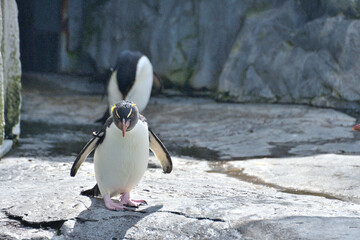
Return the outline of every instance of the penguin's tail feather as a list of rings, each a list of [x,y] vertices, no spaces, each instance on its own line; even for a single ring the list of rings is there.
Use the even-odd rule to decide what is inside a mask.
[[[87,190],[81,191],[81,193],[80,194],[84,196],[93,197],[101,197],[101,194],[97,184],[92,188]]]

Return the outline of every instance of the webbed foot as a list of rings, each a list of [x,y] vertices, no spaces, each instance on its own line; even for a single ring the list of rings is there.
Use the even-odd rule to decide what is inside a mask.
[[[121,196],[120,203],[127,206],[134,207],[138,207],[142,205],[147,205],[147,202],[144,200],[139,200],[131,199],[130,197],[130,193],[123,193]]]
[[[124,209],[124,203],[123,205],[120,201],[120,203],[116,203],[112,200],[111,199],[109,195],[105,195],[103,199],[104,199],[105,206],[110,210],[112,210],[119,211]]]

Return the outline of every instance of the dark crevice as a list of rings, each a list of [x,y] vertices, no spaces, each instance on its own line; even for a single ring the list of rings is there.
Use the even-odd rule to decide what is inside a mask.
[[[57,235],[61,235],[61,233],[60,229],[66,220],[47,221],[39,222],[30,222],[23,219],[23,217],[11,214],[5,211],[4,213],[9,219],[18,221],[22,226],[37,229],[43,229],[45,230],[52,229],[57,231]]]
[[[81,223],[94,222],[107,221],[113,219],[118,219],[125,218],[129,220],[130,219],[132,219],[137,218],[135,219],[141,218],[141,215],[137,215],[125,214],[124,215],[112,216],[106,218],[96,219],[88,219],[80,217],[77,217],[75,218],[76,222]],[[129,208],[125,208],[123,209],[124,213],[126,211],[137,213],[149,213],[145,210],[139,210],[135,211],[135,210]]]
[[[207,220],[217,222],[225,222],[225,220],[218,218],[212,218],[202,217],[198,217],[190,216],[184,213],[175,211],[159,211],[162,212],[169,213],[177,215],[183,216],[187,218],[199,220]]]
[[[87,219],[79,217],[77,217],[75,218],[76,222],[82,223],[91,222],[97,222],[100,220],[91,219]]]
[[[354,152],[342,149],[341,148],[330,151],[326,149],[321,149],[322,146],[328,144],[350,143],[354,141],[360,141],[360,134],[356,134],[354,130],[354,137],[343,138],[329,139],[321,140],[323,139],[318,139],[307,141],[274,142],[267,142],[271,146],[268,150],[271,152],[269,154],[246,156],[231,156],[223,155],[221,160],[219,156],[223,153],[205,147],[191,146],[183,146],[179,143],[171,142],[169,144],[168,150],[175,155],[194,158],[198,160],[215,161],[242,161],[263,158],[285,158],[283,157],[310,156],[316,154],[334,153],[344,155],[351,155],[358,154],[358,152]],[[307,149],[303,151],[297,152],[292,153],[291,150],[302,145],[308,145],[319,146],[315,150]],[[155,167],[153,164],[151,167]]]
[[[191,157],[197,159],[205,159],[208,161],[213,161],[217,160],[221,157],[220,156],[219,152],[216,151],[206,147],[194,146],[185,146],[175,142],[172,142],[167,145],[168,150],[173,153],[180,156]]]

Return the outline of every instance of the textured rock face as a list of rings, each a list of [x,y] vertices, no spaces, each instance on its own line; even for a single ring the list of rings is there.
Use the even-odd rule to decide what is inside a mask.
[[[279,8],[268,10],[247,18],[243,28],[238,36],[231,53],[219,80],[219,91],[229,94],[232,98],[238,101],[262,101],[308,103],[322,106],[345,107],[345,101],[360,101],[360,87],[358,83],[359,71],[359,46],[358,42],[360,21],[338,14],[349,11],[350,16],[354,6],[348,6],[348,1],[339,9],[337,3],[329,2],[321,2],[310,4],[304,1],[297,3],[288,1]]]
[[[20,134],[19,120],[20,116],[20,103],[21,99],[20,95],[21,83],[20,79],[21,75],[21,70],[19,54],[19,33],[17,15],[17,6],[15,0],[8,1],[2,0],[0,3],[0,39],[1,37],[0,46],[0,110],[0,145],[2,145],[4,135],[12,138]],[[1,147],[0,151],[3,155],[4,151]]]
[[[113,64],[120,51],[126,49],[137,49],[148,55],[154,63],[154,69],[177,86],[190,86],[198,89],[205,88],[215,90],[217,86],[217,80],[227,59],[233,43],[242,25],[247,12],[267,7],[271,8],[278,5],[280,1],[220,1],[177,1],[173,0],[167,1],[108,1],[102,4],[95,2],[87,4],[85,24],[85,33],[83,40],[84,46],[83,51],[91,63],[95,62],[98,68],[108,68]]]
[[[358,42],[360,31],[359,11],[360,1],[337,0],[318,0],[310,1],[303,0],[241,1],[146,1],[114,1],[110,0],[105,2],[87,1],[84,12],[85,20],[81,52],[85,64],[83,70],[90,71],[108,68],[114,63],[117,55],[122,49],[138,49],[150,57],[157,73],[177,86],[216,91],[220,100],[263,102],[304,103],[313,105],[355,109],[359,107],[360,93],[360,85],[356,83],[360,76],[359,58],[360,48]],[[70,44],[72,33],[79,35],[78,28],[70,29]]]

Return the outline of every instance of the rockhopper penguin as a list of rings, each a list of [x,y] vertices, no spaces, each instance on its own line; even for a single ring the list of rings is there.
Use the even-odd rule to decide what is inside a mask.
[[[91,152],[95,150],[94,155],[94,159],[95,175],[97,184],[94,188],[98,188],[107,208],[113,210],[121,210],[125,206],[132,206],[136,207],[145,202],[144,200],[135,200],[130,198],[130,191],[139,183],[147,168],[149,156],[149,148],[160,162],[162,166],[164,173],[170,173],[172,170],[172,160],[167,150],[163,144],[148,126],[145,118],[140,114],[136,104],[130,101],[122,101],[111,107],[111,115],[106,122],[102,129],[98,132],[94,132],[92,138],[85,146],[76,158],[71,170],[71,176],[75,176],[80,166]],[[114,203],[110,197],[121,194],[120,203]]]
[[[103,117],[97,120],[99,122],[105,122],[108,117],[109,117],[112,105],[122,100],[129,100],[135,102],[140,112],[142,112],[147,106],[151,93],[153,82],[157,85],[162,85],[159,79],[153,71],[152,65],[150,61],[146,56],[139,52],[123,51],[119,56],[115,67],[111,74],[109,79],[107,82],[108,103],[109,109],[105,112]]]

